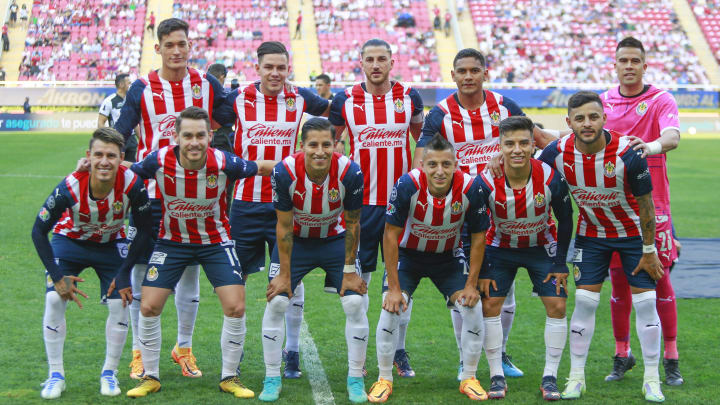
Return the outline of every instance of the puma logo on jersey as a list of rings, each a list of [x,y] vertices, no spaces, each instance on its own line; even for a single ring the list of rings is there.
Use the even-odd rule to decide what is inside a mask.
[[[305,193],[306,192],[301,192],[297,190],[295,190],[294,193],[294,195],[297,195],[301,198],[299,199],[304,199]]]
[[[673,297],[669,297],[665,298],[661,297],[658,297],[657,300],[663,302],[671,302],[673,301]]]
[[[495,201],[495,204],[502,207],[504,209],[506,209],[506,202]]]
[[[568,168],[570,171],[574,172],[574,164],[566,163],[564,163],[564,166]]]
[[[164,92],[160,92],[158,93],[152,92],[153,97],[156,97],[164,101]]]
[[[353,104],[353,108],[357,108],[363,111],[364,113],[364,104]]]
[[[253,109],[255,106],[255,102],[250,100],[245,99],[244,102],[246,104],[250,104],[250,105]]]
[[[459,121],[451,120],[453,125],[456,125],[462,128],[463,128],[463,121]]]
[[[165,178],[170,181],[174,184],[175,182],[175,178],[167,174],[165,174]]]
[[[609,103],[606,103],[606,105],[610,110],[611,112],[615,111],[612,109],[614,109],[614,105]]]
[[[661,257],[662,256],[668,260],[670,260],[670,254],[668,253],[661,253]]]
[[[418,201],[417,204],[417,205],[422,207],[423,210],[426,210],[427,208],[427,202],[423,203],[422,203]]]

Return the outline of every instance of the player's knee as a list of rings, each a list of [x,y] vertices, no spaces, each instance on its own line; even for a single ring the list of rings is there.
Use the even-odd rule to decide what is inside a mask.
[[[245,304],[242,300],[238,300],[236,303],[232,303],[224,308],[223,312],[227,317],[234,318],[240,318],[244,316],[245,312]]]
[[[146,300],[141,301],[140,310],[141,314],[145,317],[150,317],[159,316],[162,311],[162,305],[153,304],[151,300],[146,299]]]
[[[353,294],[354,295],[347,295],[340,298],[342,306],[347,318],[353,318],[357,317],[364,312],[364,309],[362,296]]]
[[[553,318],[559,319],[564,317],[566,312],[566,301],[563,299],[551,299],[546,302],[546,311],[548,317]]]
[[[484,317],[494,317],[500,315],[501,310],[504,306],[503,302],[505,297],[491,297],[482,300],[482,304],[483,314]]]
[[[274,297],[271,301],[269,301],[267,305],[267,309],[271,312],[278,314],[284,314],[289,306],[289,297],[279,295]]]

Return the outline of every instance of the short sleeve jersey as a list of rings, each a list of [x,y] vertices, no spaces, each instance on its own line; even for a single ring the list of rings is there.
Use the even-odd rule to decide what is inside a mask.
[[[125,99],[121,97],[116,93],[113,94],[105,98],[101,105],[99,110],[99,114],[102,115],[108,119],[108,126],[113,127],[120,117],[120,113],[125,101]]]

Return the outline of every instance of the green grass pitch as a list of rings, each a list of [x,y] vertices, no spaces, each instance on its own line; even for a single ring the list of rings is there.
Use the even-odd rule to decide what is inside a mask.
[[[45,282],[42,267],[30,240],[31,227],[41,203],[63,176],[70,172],[87,147],[87,135],[0,134],[3,152],[0,162],[0,292],[2,299],[0,364],[4,373],[0,383],[0,403],[41,403],[39,384],[46,378],[47,370],[42,334],[42,320]],[[389,403],[404,404],[458,404],[471,402],[460,394],[455,379],[458,357],[449,316],[441,296],[429,282],[423,282],[415,296],[416,301],[406,344],[418,377],[411,379],[395,378],[394,392]],[[222,317],[219,304],[205,278],[201,276],[201,302],[193,346],[205,376],[196,380],[184,378],[169,357],[176,335],[176,317],[174,303],[170,300],[163,315],[163,350],[161,360],[162,392],[133,403],[221,404],[240,401],[217,390],[220,367],[219,337]],[[81,311],[72,303],[67,310],[68,332],[65,347],[65,364],[68,389],[56,403],[89,404],[131,403],[124,392],[135,384],[128,377],[130,354],[130,337],[121,361],[119,377],[124,394],[116,398],[100,397],[98,379],[104,356],[104,330],[106,309],[98,304],[100,294],[97,278],[87,270],[81,288],[90,295]],[[720,139],[695,139],[687,134],[669,160],[674,220],[681,237],[720,237],[720,218],[716,215],[720,192],[716,178]],[[712,403],[720,398],[717,382],[720,375],[714,361],[720,357],[718,299],[680,300],[678,304],[680,365],[687,383],[681,387],[663,387],[668,403]],[[539,300],[530,296],[530,283],[527,275],[519,272],[517,291],[517,314],[508,347],[516,363],[526,374],[522,379],[510,379],[506,404],[542,403],[538,389],[544,362],[543,328],[545,315]],[[317,269],[307,277],[305,318],[316,345],[336,403],[348,403],[345,387],[346,360],[342,309],[336,296],[322,292],[323,273]],[[586,369],[588,390],[580,404],[645,403],[641,394],[642,374],[641,364],[621,382],[607,384],[602,378],[610,371],[614,346],[611,330],[608,299],[610,288],[606,285],[598,312],[594,339]],[[242,366],[242,381],[259,395],[264,375],[260,330],[266,282],[266,272],[249,279],[247,291],[247,325],[246,356]],[[371,282],[370,333],[367,362],[370,375],[366,378],[367,389],[377,376],[374,335],[380,308],[380,273],[375,273]],[[286,380],[279,404],[308,404],[313,402],[312,390],[306,374],[301,380]],[[559,372],[559,383],[563,383],[569,369],[569,354],[566,348]],[[483,356],[477,373],[484,386],[488,386],[487,363]],[[640,360],[640,345],[633,335],[632,347]],[[567,314],[572,312],[572,292]]]

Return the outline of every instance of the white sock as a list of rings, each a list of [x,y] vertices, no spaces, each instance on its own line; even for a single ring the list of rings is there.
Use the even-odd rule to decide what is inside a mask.
[[[644,380],[659,380],[659,374],[658,367],[660,355],[660,339],[661,335],[660,320],[656,308],[656,291],[648,291],[637,294],[632,294],[632,300],[636,315],[636,329],[642,350],[644,369]]]
[[[514,319],[515,315],[516,306],[515,297],[515,282],[513,282],[508,292],[503,304],[501,312],[502,332],[503,332],[502,345],[502,351],[503,353],[507,351],[506,347],[507,343]]]
[[[501,352],[503,338],[501,318],[499,315],[494,317],[485,317],[484,320],[485,331],[484,346],[485,352],[488,362],[490,374],[490,377],[499,376],[504,376],[502,365],[502,350]]]
[[[46,295],[45,311],[43,321],[43,336],[45,344],[50,376],[54,371],[64,375],[63,352],[63,348],[66,335],[66,323],[65,314],[67,302],[62,299],[56,291],[49,291]]]
[[[133,294],[133,300],[129,306],[129,316],[131,325],[132,339],[132,350],[140,350],[140,344],[138,341],[138,327],[141,299],[141,295],[142,283],[146,273],[147,265],[141,264],[137,264],[132,268],[131,279],[131,283]]]
[[[557,372],[564,348],[566,344],[567,336],[567,317],[560,318],[562,319],[546,317],[546,322],[544,334],[546,349],[546,355],[545,366],[543,376],[550,376],[557,377]]]
[[[146,375],[148,375],[159,378],[159,370],[160,352],[162,340],[161,325],[161,316],[154,316],[146,317],[140,313],[139,321],[138,338],[141,344],[140,348]]]
[[[367,293],[362,296],[363,302],[364,311],[366,314],[369,308],[369,290],[370,282],[372,277],[372,273],[368,272],[369,273],[361,273],[361,278],[365,281],[368,288],[368,293]]]
[[[304,283],[300,282],[293,293],[293,297],[289,301],[289,305],[285,314],[286,330],[286,336],[285,349],[288,351],[299,352],[299,338],[301,326],[303,318],[304,302]]]
[[[413,304],[413,300],[409,300],[407,309],[405,312],[401,312],[400,317],[400,322],[398,328],[398,334],[397,341],[396,350],[404,350],[405,348],[406,333],[411,317],[411,313]]]
[[[177,311],[178,323],[178,335],[177,337],[178,347],[187,348],[192,347],[192,340],[194,327],[199,305],[199,281],[200,265],[194,265],[185,267],[183,274],[180,279],[175,288],[175,302]]]
[[[234,376],[238,367],[243,350],[246,333],[245,315],[239,318],[235,318],[224,316],[224,319],[221,336],[222,368],[221,379]]]
[[[389,381],[393,381],[392,371],[394,355],[396,348],[396,343],[398,340],[398,332],[401,315],[390,313],[382,308],[376,331],[376,349],[379,372],[379,377]],[[385,296],[387,294],[383,294],[383,301]]]
[[[367,347],[367,341],[369,337],[369,326],[366,312],[362,297],[357,295],[347,295],[340,298],[341,303],[346,316],[345,335],[348,349],[348,364],[349,366],[348,377],[362,377],[362,369],[365,363]]]
[[[461,340],[463,357],[462,356],[463,368],[461,379],[465,380],[472,377],[475,377],[479,360],[482,353],[482,349],[484,337],[484,326],[481,303],[472,308],[461,305],[456,301],[455,306],[461,314],[463,319],[463,324]]]
[[[584,369],[595,326],[595,314],[600,298],[600,293],[593,292],[581,289],[576,289],[575,307],[570,324],[570,334],[569,338],[570,346],[571,364],[570,377],[584,378]]]
[[[106,323],[106,356],[102,371],[111,370],[116,373],[125,343],[128,330],[128,308],[123,306],[121,299],[107,299],[108,309],[108,317]]]
[[[463,322],[461,313],[454,307],[450,308],[450,313],[454,331],[456,342],[458,349],[460,361],[462,361],[463,356],[461,339]]]
[[[285,335],[285,325],[284,323],[285,313],[289,305],[289,301],[288,297],[277,295],[266,306],[262,322],[262,340],[264,360],[266,369],[266,377],[279,377],[282,357],[281,353],[282,349],[283,339]]]

